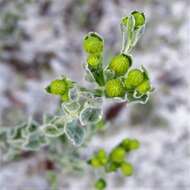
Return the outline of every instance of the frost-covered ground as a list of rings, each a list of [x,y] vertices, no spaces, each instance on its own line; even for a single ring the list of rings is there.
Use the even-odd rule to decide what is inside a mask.
[[[94,138],[91,145],[94,149],[101,146],[110,148],[122,138],[127,136],[138,138],[142,144],[141,149],[129,158],[135,167],[135,175],[127,180],[115,175],[109,176],[109,190],[115,189],[120,190],[190,190],[190,126],[189,122],[190,108],[190,83],[189,79],[190,71],[189,63],[190,59],[190,8],[188,0],[146,0],[141,1],[123,0],[85,1],[59,0],[49,1],[42,0],[24,6],[18,13],[24,16],[19,22],[17,34],[12,34],[7,37],[0,35],[0,125],[14,125],[18,118],[21,120],[28,115],[32,115],[38,119],[44,111],[49,112],[55,112],[57,100],[44,94],[43,88],[51,79],[66,72],[72,79],[83,82],[82,77],[82,69],[83,57],[81,43],[83,35],[91,29],[101,33],[105,38],[107,50],[105,59],[109,60],[111,52],[117,52],[120,47],[120,40],[119,21],[120,17],[135,9],[143,10],[147,16],[148,22],[145,35],[138,45],[135,54],[135,64],[139,65],[143,64],[151,71],[151,75],[156,91],[147,105],[129,105],[112,124],[106,133]],[[6,165],[0,165],[0,190],[28,190],[32,189],[39,190],[49,190],[48,183],[39,169],[32,169],[42,157],[36,156]],[[60,190],[66,190],[91,189],[86,184],[88,175],[81,177],[82,178],[62,175],[60,182]],[[0,12],[10,9],[11,12],[17,12],[15,6],[0,0]]]

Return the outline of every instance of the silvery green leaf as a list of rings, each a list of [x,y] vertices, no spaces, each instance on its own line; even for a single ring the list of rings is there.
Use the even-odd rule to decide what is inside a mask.
[[[145,28],[145,25],[143,25],[143,26],[139,28],[134,30],[131,41],[131,47],[134,47],[137,43],[140,38],[144,32]]]
[[[146,94],[139,97],[133,95],[135,95],[133,91],[132,93],[127,93],[127,99],[129,103],[132,102],[144,104],[146,104],[147,100],[148,101],[149,96],[150,95]]]
[[[24,149],[27,150],[32,150],[32,151],[40,149],[41,147],[47,144],[47,140],[44,134],[40,133],[41,132],[38,132],[31,134],[28,138],[24,145],[23,146]]]
[[[85,72],[86,70],[85,75],[85,80],[92,83],[93,82],[95,82],[94,76],[92,74],[87,67],[86,69],[85,67]]]
[[[15,148],[21,148],[24,143],[25,143],[25,139],[13,139],[12,141],[12,139],[8,141],[9,145]]]
[[[33,121],[32,121],[27,124],[25,124],[25,126],[22,132],[22,135],[25,137],[29,136],[30,134],[36,132],[39,128],[39,124],[37,122]]]
[[[81,92],[79,98],[79,100],[78,101],[82,108],[86,103],[88,103],[89,100],[93,98],[93,97],[92,93],[88,92]]]
[[[141,66],[141,68],[144,73],[144,75],[145,79],[149,80],[149,76],[148,72],[144,66]]]
[[[8,134],[8,139],[11,140],[16,140],[24,138],[23,132],[25,129],[27,125],[27,123],[24,123],[18,126],[12,127],[14,128],[9,129]]]
[[[0,144],[5,142],[7,139],[7,130],[1,127],[0,128]]]
[[[115,77],[115,73],[109,69],[108,68],[104,70],[104,74],[106,81],[113,79]]]
[[[123,38],[122,49],[122,53],[128,54],[128,53],[130,50],[132,45],[132,41],[134,37],[133,38],[135,26],[135,20],[133,16],[134,15],[130,15],[128,18],[127,23],[128,24],[124,26],[123,24],[122,27],[122,32]]]
[[[101,110],[100,108],[86,107],[88,108],[83,109],[80,114],[80,121],[82,125],[86,125],[98,122],[101,118],[102,115]]]
[[[65,123],[66,122],[65,117],[58,117],[60,118],[56,118],[58,119],[53,122],[53,123],[57,128],[60,134],[62,135],[64,133]]]
[[[128,37],[127,35],[128,41],[128,43],[131,43],[132,37],[133,39],[133,34],[135,26],[135,20],[133,16],[131,14],[128,19],[127,29],[127,33]]]
[[[14,157],[17,157],[19,155],[20,151],[20,150],[10,147],[9,148],[8,152],[5,153],[5,155],[3,155],[3,160],[8,161],[10,161],[16,158]]]
[[[31,133],[36,132],[34,131],[38,130],[39,124],[37,122],[33,121],[31,122],[30,122],[27,128],[28,132]]]
[[[64,130],[60,130],[55,124],[47,124],[43,126],[42,125],[42,130],[46,136],[51,137],[57,137],[63,134],[64,132]]]
[[[47,114],[44,114],[43,117],[43,124],[45,124],[49,123],[53,120],[55,116]]]
[[[7,141],[12,147],[19,148],[23,145],[26,139],[25,138],[23,134],[23,132],[26,126],[24,123],[23,125],[15,127],[9,130],[7,138]]]
[[[71,101],[73,102],[66,103],[62,105],[65,110],[70,113],[77,113],[80,109],[80,104],[76,101]]]
[[[69,90],[69,94],[70,100],[76,101],[78,98],[78,92],[77,88],[73,88]]]
[[[102,105],[103,101],[102,97],[95,97],[91,99],[89,99],[89,104],[91,107],[100,108]]]
[[[85,134],[85,129],[82,127],[77,119],[73,120],[67,123],[67,124],[65,128],[65,133],[69,140],[71,140],[71,141],[74,145],[79,146],[84,142]]]

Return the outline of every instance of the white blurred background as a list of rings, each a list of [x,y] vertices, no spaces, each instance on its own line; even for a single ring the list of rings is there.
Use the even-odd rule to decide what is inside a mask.
[[[107,131],[93,138],[90,148],[105,147],[109,149],[119,142],[121,138],[128,136],[139,139],[143,146],[129,158],[135,167],[135,173],[133,177],[125,179],[117,175],[110,175],[108,179],[109,183],[108,190],[190,190],[190,126],[189,122],[190,114],[190,65],[190,2],[185,0],[67,0],[0,0],[0,126],[13,126],[31,115],[39,122],[44,112],[51,113],[55,112],[58,102],[56,98],[44,94],[44,88],[48,82],[62,74],[66,73],[70,78],[82,84],[84,83],[82,65],[84,61],[84,55],[82,51],[82,41],[84,34],[90,31],[99,32],[105,39],[106,47],[105,60],[109,60],[111,55],[120,51],[121,41],[121,36],[119,24],[120,18],[128,14],[133,10],[144,11],[147,18],[147,27],[144,35],[133,52],[135,65],[143,65],[150,71],[152,81],[156,89],[150,100],[146,105],[132,104],[123,109],[112,121]],[[23,156],[22,161],[16,161],[6,164],[0,161],[0,190],[50,190],[49,186],[44,174],[43,167],[39,167],[43,159],[43,155],[39,153],[30,157]],[[81,189],[90,190],[89,181],[87,174],[81,177],[64,173],[60,175],[59,190],[76,190]],[[104,112],[110,111],[107,105]]]

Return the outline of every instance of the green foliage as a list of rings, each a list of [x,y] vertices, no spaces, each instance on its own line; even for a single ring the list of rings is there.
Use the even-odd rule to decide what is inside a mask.
[[[65,128],[65,133],[66,135],[73,144],[77,146],[81,145],[84,141],[85,135],[85,128],[81,126],[78,120],[75,119],[67,123],[66,127]]]
[[[132,67],[133,60],[130,52],[136,44],[144,30],[145,26],[145,17],[143,13],[135,11],[121,20],[121,27],[123,39],[121,52],[114,56],[110,63],[104,63],[103,55],[104,45],[104,40],[99,34],[92,32],[88,33],[84,38],[83,43],[83,48],[86,54],[85,72],[87,81],[91,83],[90,88],[84,87],[64,76],[52,81],[46,88],[46,93],[60,97],[60,108],[56,115],[44,115],[43,122],[40,124],[30,120],[27,122],[14,127],[0,130],[0,147],[4,150],[6,157],[13,158],[24,150],[29,151],[36,151],[45,146],[48,153],[49,159],[53,160],[63,168],[67,167],[80,171],[84,163],[81,160],[79,146],[85,147],[91,138],[97,131],[105,128],[105,122],[102,113],[102,108],[103,102],[107,99],[112,100],[132,102],[146,103],[150,94],[153,90],[147,70],[142,66],[140,69]],[[129,139],[127,138],[122,141],[108,153],[104,149],[100,149],[87,163],[93,168],[102,170],[107,173],[120,171],[124,176],[130,176],[133,172],[133,167],[125,158],[130,152],[139,148],[140,144],[137,139]],[[106,189],[106,181],[101,177],[95,184],[96,189],[101,190]]]

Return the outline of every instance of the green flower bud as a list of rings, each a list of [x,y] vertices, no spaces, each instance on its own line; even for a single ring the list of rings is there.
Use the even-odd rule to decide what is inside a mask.
[[[133,167],[130,163],[124,162],[121,164],[121,168],[120,168],[123,175],[126,176],[131,176],[133,173]]]
[[[102,59],[100,55],[92,54],[90,54],[87,59],[87,63],[89,67],[93,69],[97,69],[98,67],[101,63]]]
[[[129,139],[128,138],[124,139],[121,143],[120,146],[125,149],[125,151],[129,152],[127,151],[129,151],[138,149],[140,146],[140,142],[138,140],[134,139]]]
[[[92,158],[88,163],[94,168],[98,168],[102,167],[102,164],[99,159],[95,157],[96,158]]]
[[[103,165],[105,165],[106,164],[108,159],[107,160],[107,156],[106,153],[104,149],[100,149],[97,154],[96,156],[98,160],[99,158],[100,163]]]
[[[121,76],[127,73],[127,72],[129,68],[132,64],[132,60],[130,56],[124,54],[121,54],[114,56],[110,63],[109,68],[111,71],[116,72],[114,73],[118,76]]]
[[[130,71],[129,72],[126,79],[124,81],[125,87],[127,90],[131,90],[135,88],[143,82],[144,78],[144,74],[141,70],[137,69],[134,69]]]
[[[125,26],[127,26],[128,22],[128,16],[124,17],[123,17],[121,21],[121,25],[122,24]]]
[[[102,53],[104,44],[103,39],[97,34],[92,32],[88,34],[84,37],[83,43],[83,47],[86,52],[90,54],[98,54]]]
[[[114,79],[107,81],[107,83],[105,85],[105,92],[107,97],[123,97],[125,94],[125,90],[123,86],[121,81],[118,79]]]
[[[145,17],[144,13],[136,11],[135,11],[133,12],[132,13],[133,17],[134,15],[135,21],[135,28],[137,28],[145,24]]]
[[[125,139],[121,142],[120,146],[126,150],[124,151],[130,151],[130,144],[131,140],[127,138]]]
[[[111,172],[115,172],[120,166],[120,164],[119,163],[115,163],[115,162],[110,161],[106,163],[108,164],[105,165],[105,170],[107,173]]]
[[[104,166],[107,162],[108,159],[105,151],[106,150],[100,149],[96,155],[89,161],[87,162],[91,165],[93,166],[91,167],[98,168]]]
[[[125,150],[123,148],[119,147],[118,147],[114,149],[113,150],[110,155],[111,162],[112,161],[118,163],[124,162],[123,161],[125,158]]]
[[[95,188],[98,190],[102,190],[106,188],[107,185],[105,180],[102,178],[101,178],[97,180],[95,184]]]
[[[135,21],[135,28],[139,28],[141,26],[145,24],[145,17],[144,13],[136,11],[135,11],[131,13],[134,17]],[[124,17],[123,17],[121,21],[121,24],[125,26],[127,26],[128,22],[128,16]]]
[[[136,88],[137,92],[142,95],[145,94],[151,90],[151,86],[149,80],[146,80]]]
[[[135,139],[131,139],[130,141],[129,148],[130,146],[130,150],[135,150],[139,148],[140,146],[140,142],[139,141]]]
[[[63,79],[61,80],[57,79],[57,80],[52,81],[50,85],[46,88],[47,92],[55,95],[61,95],[65,94],[68,90],[68,86],[67,81]]]

